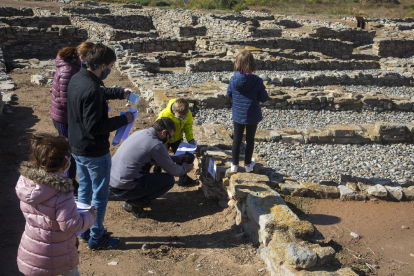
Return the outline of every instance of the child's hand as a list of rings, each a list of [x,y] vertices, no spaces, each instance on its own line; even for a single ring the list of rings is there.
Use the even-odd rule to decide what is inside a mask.
[[[194,140],[189,141],[190,144],[195,145],[196,143],[197,142],[193,139]]]
[[[90,211],[94,217],[95,220],[96,218],[96,210],[95,206],[93,206],[89,209],[89,213]]]

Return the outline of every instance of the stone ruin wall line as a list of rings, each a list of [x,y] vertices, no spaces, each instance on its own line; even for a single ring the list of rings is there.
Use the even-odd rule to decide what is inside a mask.
[[[206,38],[201,38],[197,40],[197,50],[220,51],[224,49],[229,45],[230,47],[234,45],[244,46],[248,46],[261,49],[265,48],[274,49],[293,49],[299,52],[303,51],[312,52],[319,52],[325,55],[341,59],[348,59],[351,57],[354,47],[352,43],[348,42],[344,42],[337,40],[314,38],[296,38],[288,39],[284,38],[264,39],[257,39],[225,41],[225,40],[219,42]]]

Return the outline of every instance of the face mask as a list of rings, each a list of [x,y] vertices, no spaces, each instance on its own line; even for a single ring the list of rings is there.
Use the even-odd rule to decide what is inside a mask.
[[[81,62],[81,67],[87,69],[87,63],[82,61]]]
[[[182,118],[175,115],[175,116],[178,120],[182,121],[186,118]]]
[[[169,134],[168,131],[165,137],[166,138],[160,139],[161,140],[163,144],[167,143],[168,141],[171,137],[171,135],[168,139]]]
[[[107,68],[101,72],[101,80],[102,80],[106,79],[109,74],[110,74],[111,70],[112,69]]]

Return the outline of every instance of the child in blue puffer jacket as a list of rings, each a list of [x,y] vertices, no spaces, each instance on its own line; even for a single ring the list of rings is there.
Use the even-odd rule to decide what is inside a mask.
[[[261,78],[253,74],[257,67],[253,55],[248,51],[242,51],[237,55],[234,68],[235,74],[231,77],[227,91],[227,96],[233,100],[232,112],[234,127],[234,133],[232,149],[232,160],[231,171],[237,173],[239,161],[240,148],[245,128],[246,130],[246,140],[245,163],[246,172],[251,172],[256,162],[252,156],[254,148],[254,139],[258,123],[262,120],[262,116],[260,102],[264,102],[270,99]]]

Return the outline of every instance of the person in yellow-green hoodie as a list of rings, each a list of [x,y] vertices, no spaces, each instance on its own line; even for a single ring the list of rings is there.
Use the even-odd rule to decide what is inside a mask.
[[[178,98],[170,100],[166,107],[159,114],[157,120],[163,117],[167,117],[171,118],[174,122],[176,129],[173,136],[167,141],[166,145],[167,149],[171,148],[174,153],[176,152],[180,144],[183,140],[183,133],[185,133],[185,137],[188,143],[195,145],[196,143],[193,136],[193,131],[192,127],[193,123],[192,113],[189,109],[189,105],[188,101],[184,98]],[[187,174],[180,177],[178,184],[180,186],[189,186],[194,185],[198,183],[198,181],[191,179]],[[155,171],[160,170],[160,168],[154,168]]]

